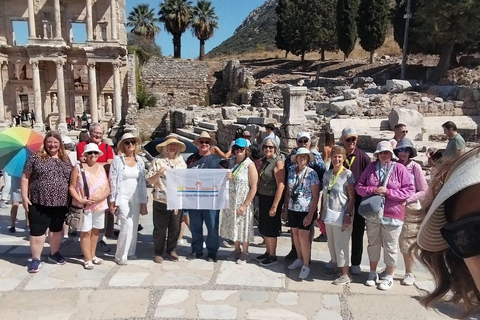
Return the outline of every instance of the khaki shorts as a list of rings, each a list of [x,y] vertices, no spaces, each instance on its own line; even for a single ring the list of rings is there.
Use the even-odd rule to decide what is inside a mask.
[[[400,236],[399,243],[400,250],[402,254],[408,254],[408,250],[413,244],[416,240],[417,235],[419,230],[420,224],[414,223],[404,223],[402,227],[402,228]]]

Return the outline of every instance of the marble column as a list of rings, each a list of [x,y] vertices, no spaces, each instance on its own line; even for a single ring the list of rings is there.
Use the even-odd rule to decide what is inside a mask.
[[[118,40],[118,28],[117,15],[116,4],[116,0],[111,0],[111,32],[112,40]]]
[[[55,21],[55,33],[54,38],[57,39],[62,39],[61,30],[61,19],[60,4],[60,0],[54,0]]]
[[[35,38],[37,37],[36,34],[35,19],[34,6],[34,0],[28,0],[28,14],[29,34],[29,38]]]
[[[86,0],[86,8],[87,28],[87,41],[93,41],[93,26],[92,7],[92,0]]]
[[[119,124],[122,118],[122,105],[121,88],[120,73],[120,69],[121,63],[119,62],[114,62],[112,63],[113,67],[113,71],[114,89],[114,100],[115,123]]]
[[[96,66],[95,62],[88,62],[89,78],[90,103],[90,111],[91,115],[92,123],[98,123],[99,121],[97,105],[97,89],[96,70]]]
[[[5,108],[4,104],[3,87],[3,71],[4,61],[0,62],[0,124],[5,123]]]
[[[56,61],[57,89],[58,106],[59,114],[59,118],[58,131],[63,132],[67,132],[66,115],[66,98],[65,93],[64,70],[64,61],[60,59]]]
[[[38,130],[43,131],[44,127],[43,126],[43,108],[41,98],[41,85],[40,78],[39,61],[33,60],[29,62],[32,64],[33,72],[33,81],[34,99],[35,121],[34,128]]]

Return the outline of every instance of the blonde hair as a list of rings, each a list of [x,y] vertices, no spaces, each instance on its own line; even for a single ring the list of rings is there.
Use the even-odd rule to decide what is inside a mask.
[[[340,146],[334,146],[332,149],[331,153],[331,157],[333,157],[334,154],[341,154],[345,160],[346,158],[346,152],[345,148],[344,148]]]
[[[59,143],[58,158],[62,160],[64,162],[70,162],[70,161],[64,147],[60,133],[56,131],[50,131],[48,132],[47,132],[43,141],[43,145],[38,154],[40,158],[45,160],[46,159],[50,157],[51,157],[46,150],[46,149],[45,145],[48,138],[52,137],[59,141]]]
[[[141,142],[136,141],[134,153],[134,155],[138,155],[141,151]],[[125,143],[122,142],[119,146],[118,150],[118,154],[121,155],[125,155],[125,150],[124,152],[125,147]]]

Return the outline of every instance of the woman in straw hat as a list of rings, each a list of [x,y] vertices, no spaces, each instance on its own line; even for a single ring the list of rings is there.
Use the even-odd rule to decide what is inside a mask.
[[[121,225],[117,243],[117,249],[115,255],[115,262],[120,265],[127,265],[127,257],[135,257],[137,237],[137,232],[139,221],[139,214],[143,215],[147,214],[147,195],[145,173],[145,164],[139,155],[141,139],[130,133],[125,133],[118,144],[118,151],[119,155],[115,157],[111,166],[109,178],[111,188],[110,207],[110,211],[116,214],[121,221]]]
[[[154,262],[161,263],[164,261],[162,257],[165,251],[172,261],[178,261],[178,256],[176,252],[177,241],[179,236],[182,219],[182,212],[178,210],[167,210],[166,171],[172,169],[186,169],[187,166],[180,153],[185,151],[186,147],[184,143],[179,140],[176,135],[168,135],[164,142],[155,147],[160,154],[160,158],[153,159],[150,170],[146,174],[147,181],[154,185],[153,210],[153,222],[154,228],[153,233],[155,257]]]
[[[378,287],[381,290],[389,290],[393,285],[393,277],[397,260],[398,243],[399,237],[403,223],[405,212],[404,202],[412,196],[415,191],[414,187],[407,170],[404,165],[399,165],[392,161],[394,155],[392,146],[389,141],[380,141],[377,145],[374,155],[377,159],[377,161],[370,163],[366,168],[357,182],[356,189],[357,193],[362,197],[366,197],[374,195],[383,195],[385,200],[383,217],[378,221],[370,220],[366,220],[366,227],[368,242],[368,247],[367,249],[370,262],[370,272],[367,280],[365,286],[376,286],[378,279],[377,268],[383,246],[384,258],[386,266],[386,275]],[[386,186],[382,184],[388,179]]]
[[[478,312],[480,297],[480,210],[480,149],[478,147],[459,157],[451,157],[438,164],[437,169],[430,182],[429,187],[423,206],[426,215],[421,224],[416,243],[411,249],[419,259],[432,274],[435,280],[435,289],[421,299],[422,305],[429,306],[448,295],[450,300],[463,308],[460,318]]]

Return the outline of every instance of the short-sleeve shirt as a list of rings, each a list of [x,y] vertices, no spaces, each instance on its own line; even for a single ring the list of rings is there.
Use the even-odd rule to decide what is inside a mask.
[[[348,195],[347,186],[351,184],[355,184],[355,179],[351,170],[345,169],[340,173],[336,179],[333,175],[333,171],[332,169],[324,173],[323,182],[323,202],[324,206],[334,211],[345,213],[348,208]],[[335,182],[329,191],[328,191],[330,183],[333,178]]]
[[[454,156],[458,150],[461,150],[465,149],[466,145],[465,141],[462,136],[458,133],[451,139],[450,139],[445,150],[443,154],[443,156]]]
[[[106,144],[102,142],[98,145],[98,146],[101,152],[102,150],[103,154],[103,155],[98,157],[97,163],[105,163],[109,160],[113,160],[114,156],[115,156],[113,151],[111,147]],[[88,142],[87,141],[83,141],[83,142],[78,143],[76,147],[77,155],[77,159],[80,159],[83,155],[83,151],[84,153],[85,146]]]
[[[69,185],[70,174],[73,167],[69,161],[64,163],[61,159],[49,157],[43,160],[36,152],[27,159],[24,169],[31,172],[29,183],[28,195],[29,199],[32,203],[44,206],[59,207],[68,205]]]
[[[288,210],[300,212],[309,212],[311,203],[313,196],[311,187],[314,185],[319,185],[320,183],[318,176],[315,170],[309,167],[306,167],[306,171],[302,180],[302,172],[297,173],[296,171],[297,165],[293,165],[288,168],[288,186],[290,193],[290,197],[288,205]],[[295,201],[291,198],[294,191],[298,194]],[[295,185],[297,184],[298,180],[300,180],[298,187],[293,190]]]

